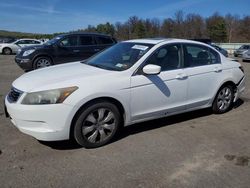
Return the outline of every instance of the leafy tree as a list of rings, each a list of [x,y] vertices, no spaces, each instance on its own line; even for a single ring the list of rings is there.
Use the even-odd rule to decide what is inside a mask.
[[[207,21],[207,28],[209,37],[215,42],[226,42],[227,38],[227,32],[225,19],[217,13],[215,13],[215,14],[208,18]]]

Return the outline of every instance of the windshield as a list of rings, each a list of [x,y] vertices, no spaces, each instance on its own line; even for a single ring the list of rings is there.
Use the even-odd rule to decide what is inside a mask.
[[[62,39],[63,36],[59,36],[55,37],[52,39],[44,43],[46,45],[51,45],[55,44],[58,40]]]
[[[109,70],[121,71],[129,69],[132,66],[154,45],[150,44],[147,44],[127,42],[123,42],[115,45],[100,53],[95,56],[84,62],[82,63],[85,63],[89,65]]]

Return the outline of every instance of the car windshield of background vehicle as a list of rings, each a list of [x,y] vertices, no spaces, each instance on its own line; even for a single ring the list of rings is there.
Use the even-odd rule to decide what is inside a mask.
[[[15,39],[11,39],[5,42],[6,43],[13,43],[18,40]]]
[[[59,40],[63,37],[62,36],[59,36],[55,37],[52,39],[44,43],[46,45],[50,45],[54,44]]]
[[[93,66],[108,70],[121,71],[129,69],[132,66],[150,49],[152,48],[153,44],[133,43],[127,42],[123,42],[117,44],[98,54],[86,61],[82,62],[83,63]]]

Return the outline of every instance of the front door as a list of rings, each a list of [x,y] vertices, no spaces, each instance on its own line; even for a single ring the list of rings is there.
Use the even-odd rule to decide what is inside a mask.
[[[77,35],[73,35],[71,36],[67,36],[61,40],[57,46],[56,45],[55,52],[55,57],[56,63],[62,63],[78,61],[79,57],[79,51],[80,53],[78,46],[77,41],[78,43],[78,37]]]
[[[131,77],[131,118],[134,122],[147,119],[151,119],[165,116],[169,114],[184,110],[185,110],[186,106],[187,82],[188,77],[183,69],[183,65],[181,55],[181,45],[177,44],[173,44],[171,45],[167,45],[157,50],[150,56],[146,62],[146,64],[155,64],[161,66],[161,73],[158,75],[146,75],[140,72]]]

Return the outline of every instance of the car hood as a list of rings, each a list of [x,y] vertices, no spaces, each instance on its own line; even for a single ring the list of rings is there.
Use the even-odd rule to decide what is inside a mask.
[[[22,51],[28,51],[26,50],[36,49],[47,48],[51,47],[48,45],[34,45],[30,46],[22,47]]]
[[[23,75],[17,79],[13,82],[13,87],[19,90],[26,92],[34,91],[38,90],[50,89],[54,87],[56,88],[72,86],[77,86],[77,83],[83,83],[84,81],[93,82],[95,81],[98,74],[98,79],[102,79],[102,76],[113,74],[117,74],[117,71],[111,71],[98,68],[78,62],[72,62],[74,63],[69,63],[61,65],[58,65],[29,72]]]

